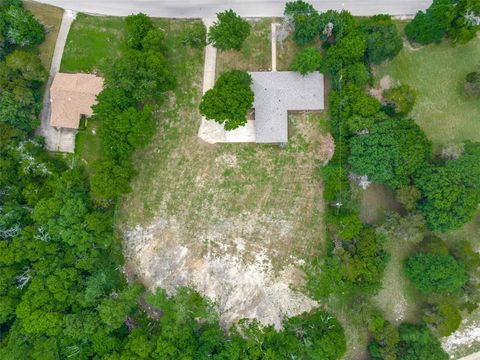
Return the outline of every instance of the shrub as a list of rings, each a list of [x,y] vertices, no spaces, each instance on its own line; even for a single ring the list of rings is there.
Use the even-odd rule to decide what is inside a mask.
[[[185,29],[182,36],[182,42],[184,45],[188,45],[193,48],[203,48],[206,44],[207,31],[203,23],[198,22]]]
[[[385,90],[383,93],[384,100],[387,106],[391,107],[392,111],[395,115],[402,116],[406,115],[410,112],[414,105],[416,100],[416,91],[408,85],[402,85]]]
[[[467,75],[465,79],[464,85],[464,89],[465,93],[468,96],[476,97],[480,96],[480,73],[478,72],[472,72],[468,74]]]
[[[298,72],[303,75],[316,71],[321,70],[322,64],[322,57],[319,51],[313,47],[309,47],[311,48],[306,48],[297,53],[294,60],[292,64],[292,70]]]

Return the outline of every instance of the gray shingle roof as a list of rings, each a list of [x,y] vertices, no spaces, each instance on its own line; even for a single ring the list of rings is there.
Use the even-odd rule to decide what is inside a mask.
[[[255,95],[254,105],[255,111],[255,130],[257,143],[286,143],[288,140],[288,123],[287,112],[298,110],[324,110],[324,84],[323,75],[318,72],[303,76],[296,72],[283,71],[285,72],[250,72],[252,79],[252,89]]]

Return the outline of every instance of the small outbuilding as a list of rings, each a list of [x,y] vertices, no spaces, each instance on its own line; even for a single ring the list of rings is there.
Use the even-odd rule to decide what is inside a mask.
[[[82,114],[89,117],[93,114],[92,107],[96,102],[96,97],[101,91],[103,87],[103,78],[95,75],[79,73],[75,74],[57,73],[54,78],[50,89],[51,107],[50,125],[55,128],[78,129]]]

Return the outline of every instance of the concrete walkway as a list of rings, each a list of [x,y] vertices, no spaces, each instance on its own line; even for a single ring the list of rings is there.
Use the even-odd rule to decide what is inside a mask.
[[[272,62],[271,71],[276,73],[277,69],[277,40],[277,26],[281,25],[277,23],[272,23],[271,26],[271,54]]]
[[[37,129],[36,134],[45,137],[45,144],[48,151],[57,151],[73,153],[75,145],[75,138],[76,130],[72,129],[63,129],[57,130],[49,125],[51,111],[50,96],[50,88],[55,74],[59,71],[68,33],[72,23],[76,16],[76,12],[69,10],[65,10],[63,16],[61,26],[57,38],[55,48],[49,73],[49,77],[44,95],[43,106],[40,116],[41,122],[40,128]]]
[[[472,354],[462,358],[458,359],[459,360],[480,360],[480,352],[478,352],[473,354]]]
[[[255,130],[253,121],[248,121],[245,126],[231,131],[226,131],[222,125],[214,121],[202,117],[201,123],[198,133],[198,137],[211,144],[218,143],[227,143],[231,142],[235,143],[246,142],[255,142]],[[205,58],[203,84],[203,95],[214,86],[216,75],[216,61],[217,49],[209,44],[205,48]],[[207,29],[214,24],[214,20],[213,19],[202,19]]]

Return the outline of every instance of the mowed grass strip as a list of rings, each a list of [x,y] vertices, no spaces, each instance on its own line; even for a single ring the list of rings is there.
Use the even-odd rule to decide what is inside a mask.
[[[48,71],[50,67],[55,47],[56,42],[62,19],[63,13],[62,9],[54,6],[42,4],[34,1],[23,1],[23,6],[34,14],[35,17],[44,25],[46,33],[45,41],[38,46],[39,56],[44,66]]]
[[[416,49],[406,46],[393,61],[387,63],[377,68],[377,81],[386,75],[391,76],[394,82],[398,82],[410,85],[417,91],[417,101],[411,115],[437,147],[443,144],[468,140],[480,141],[480,108],[478,99],[467,98],[462,91],[465,77],[468,73],[479,69],[480,61],[480,39],[476,38],[464,45],[453,46],[446,42],[439,44],[426,46]]]

